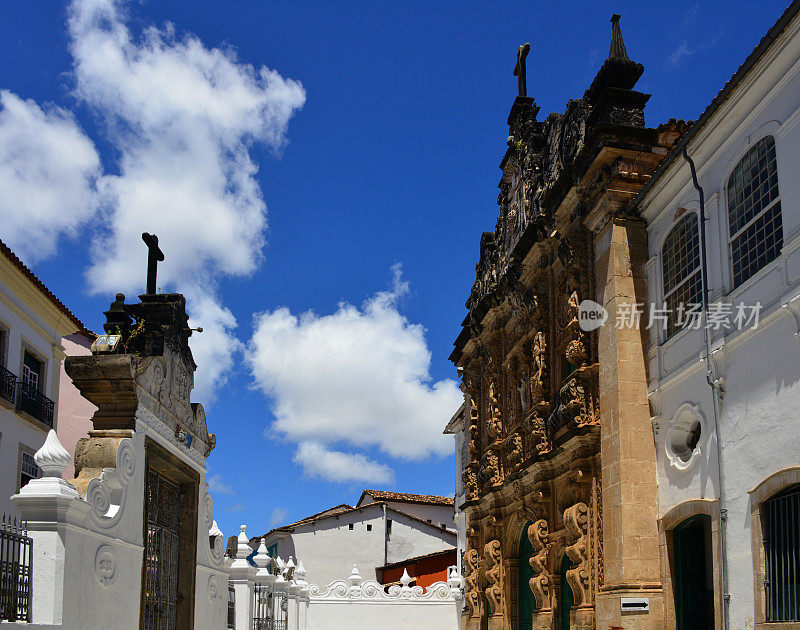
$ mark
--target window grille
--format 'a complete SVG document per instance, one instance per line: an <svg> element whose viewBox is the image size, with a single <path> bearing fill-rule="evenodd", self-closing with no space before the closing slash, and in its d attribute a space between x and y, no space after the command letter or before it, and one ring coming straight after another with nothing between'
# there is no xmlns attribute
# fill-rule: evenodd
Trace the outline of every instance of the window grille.
<svg viewBox="0 0 800 630"><path fill-rule="evenodd" d="M778 186L775 144L773 136L766 136L756 143L738 163L729 179L727 189L730 246L734 287L739 286L780 254L783 243L781 208Z"/></svg>
<svg viewBox="0 0 800 630"><path fill-rule="evenodd" d="M784 621L800 621L800 486L794 486L765 502L766 612L767 622Z"/></svg>
<svg viewBox="0 0 800 630"><path fill-rule="evenodd" d="M30 480L39 478L40 474L40 470L34 459L34 455L26 451L22 451L21 455L20 482L19 487L21 488L25 486Z"/></svg>
<svg viewBox="0 0 800 630"><path fill-rule="evenodd" d="M235 593L233 585L229 585L228 591L227 614L227 629L233 630L235 627Z"/></svg>
<svg viewBox="0 0 800 630"><path fill-rule="evenodd" d="M685 313L692 305L701 303L702 297L698 219L696 213L688 212L673 227L665 240L662 250L664 299L667 310L667 339L687 323ZM679 313L684 313L682 317L683 321L679 321Z"/></svg>

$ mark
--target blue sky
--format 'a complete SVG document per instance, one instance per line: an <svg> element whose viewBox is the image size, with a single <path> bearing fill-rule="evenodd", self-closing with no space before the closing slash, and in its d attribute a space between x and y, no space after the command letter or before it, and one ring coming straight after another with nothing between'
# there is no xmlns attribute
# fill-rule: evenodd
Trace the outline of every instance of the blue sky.
<svg viewBox="0 0 800 630"><path fill-rule="evenodd" d="M531 41L527 88L545 114L582 95L609 50L611 12L619 12L629 55L646 66L637 88L653 95L645 111L649 127L673 118L696 118L783 10L782 2L385 3L144 2L78 1L74 5L8 0L0 6L1 102L0 119L0 234L91 329L101 330L102 315L117 288L132 296L144 289L145 246L130 235L145 230L159 233L166 255L162 280L165 289L187 292L196 322L207 330L197 341L199 396L219 444L209 460L218 522L227 536L243 521L254 533L342 502L354 503L365 486L448 495L453 491L453 465L449 439L437 437L456 405L455 370L447 359L464 313L482 231L495 227L498 169L508 131L505 121L517 87L512 75L517 44Z"/></svg>

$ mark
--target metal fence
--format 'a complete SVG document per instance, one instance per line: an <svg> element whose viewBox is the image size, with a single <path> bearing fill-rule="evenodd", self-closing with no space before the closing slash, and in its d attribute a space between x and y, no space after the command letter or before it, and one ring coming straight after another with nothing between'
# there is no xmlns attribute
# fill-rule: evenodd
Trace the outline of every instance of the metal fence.
<svg viewBox="0 0 800 630"><path fill-rule="evenodd" d="M254 597L253 614L251 630L286 630L287 623L288 598L286 593L276 593L267 584L255 584L254 589Z"/></svg>
<svg viewBox="0 0 800 630"><path fill-rule="evenodd" d="M0 524L0 620L7 621L20 621L31 622L32 602L32 553L33 541L27 534L24 524L8 518L4 515Z"/></svg>
<svg viewBox="0 0 800 630"><path fill-rule="evenodd" d="M235 593L233 585L229 585L228 589L227 616L227 630L235 629Z"/></svg>

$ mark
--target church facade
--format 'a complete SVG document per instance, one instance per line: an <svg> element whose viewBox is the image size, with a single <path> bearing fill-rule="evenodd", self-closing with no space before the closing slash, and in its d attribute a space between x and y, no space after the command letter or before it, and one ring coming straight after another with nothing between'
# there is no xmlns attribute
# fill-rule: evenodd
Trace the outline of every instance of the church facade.
<svg viewBox="0 0 800 630"><path fill-rule="evenodd" d="M598 328L582 317L581 303L590 299L615 315L627 305L646 301L647 233L643 220L627 211L632 200L687 127L676 120L656 128L644 127L644 108L649 96L633 89L644 69L628 57L615 14L610 53L583 97L568 102L564 112L538 119L538 107L525 91L525 57L530 47L521 45L518 56L519 93L509 115L508 149L502 159L496 230L482 234L475 281L466 304L469 311L450 359L458 366L465 398L468 450L463 476L466 550L464 564L466 605L462 624L466 629L663 628L665 608L659 551L656 460L647 394L647 331L611 323ZM632 614L624 612L626 605L640 606L644 601L648 609Z"/></svg>

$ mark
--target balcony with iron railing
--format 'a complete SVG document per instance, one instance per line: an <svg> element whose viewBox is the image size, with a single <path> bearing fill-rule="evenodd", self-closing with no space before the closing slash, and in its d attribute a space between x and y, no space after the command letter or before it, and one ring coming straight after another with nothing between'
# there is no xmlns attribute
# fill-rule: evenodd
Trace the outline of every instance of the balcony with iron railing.
<svg viewBox="0 0 800 630"><path fill-rule="evenodd" d="M38 420L50 428L53 428L54 409L55 403L47 397L40 393L34 385L21 381L17 381L17 396L16 407L18 411L21 411Z"/></svg>
<svg viewBox="0 0 800 630"><path fill-rule="evenodd" d="M13 405L16 403L16 387L17 379L15 375L4 367L0 366L0 399L2 399Z"/></svg>
<svg viewBox="0 0 800 630"><path fill-rule="evenodd" d="M38 391L38 387L33 384L18 380L15 374L0 365L0 400L14 407L17 412L23 412L49 428L53 428L55 403Z"/></svg>

